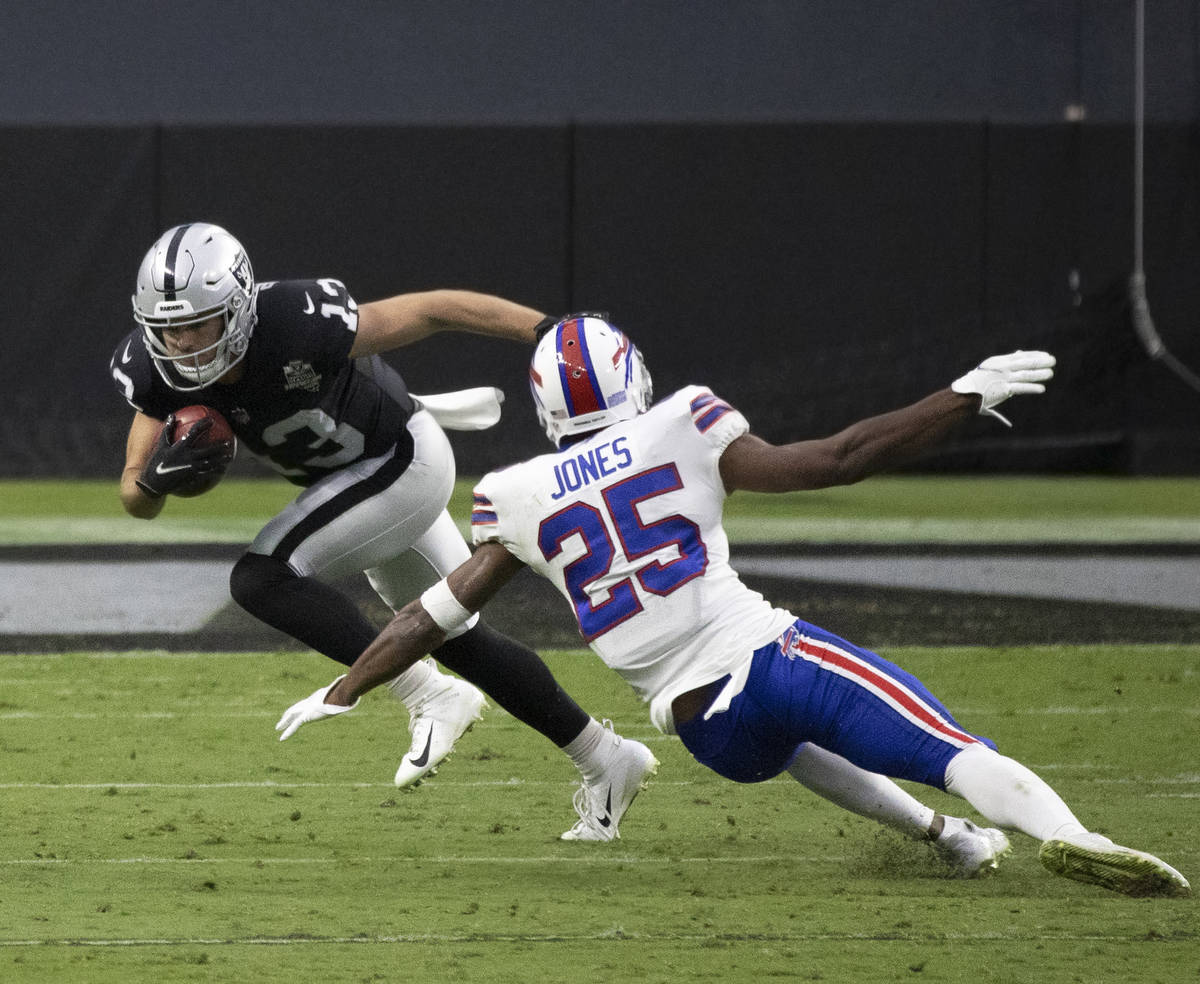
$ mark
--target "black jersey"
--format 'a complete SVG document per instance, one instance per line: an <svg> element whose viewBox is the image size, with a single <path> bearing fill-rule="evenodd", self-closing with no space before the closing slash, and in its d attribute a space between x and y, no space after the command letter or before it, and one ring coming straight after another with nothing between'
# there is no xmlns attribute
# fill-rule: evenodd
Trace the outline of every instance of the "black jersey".
<svg viewBox="0 0 1200 984"><path fill-rule="evenodd" d="M405 425L415 406L400 375L380 358L352 360L349 355L357 327L357 306L340 280L322 279L262 283L254 299L257 319L244 359L242 377L233 384L215 383L193 391L179 392L166 384L145 347L140 328L132 331L116 348L110 367L118 389L133 408L159 420L187 405L202 404L221 411L244 447L296 484L305 486L356 461L394 452L411 460L412 442Z"/></svg>

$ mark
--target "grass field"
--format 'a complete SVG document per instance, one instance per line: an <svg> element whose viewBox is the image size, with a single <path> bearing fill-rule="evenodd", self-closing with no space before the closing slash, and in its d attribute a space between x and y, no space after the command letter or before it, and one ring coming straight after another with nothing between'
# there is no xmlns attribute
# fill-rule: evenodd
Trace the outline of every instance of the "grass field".
<svg viewBox="0 0 1200 984"><path fill-rule="evenodd" d="M656 736L629 691L597 662L574 652L546 654L563 684L653 748L663 763L658 778L626 817L621 841L603 846L561 843L555 837L570 824L571 767L547 742L494 709L439 774L416 791L399 793L389 777L408 740L401 710L373 694L356 713L277 743L272 727L280 710L329 674L316 655L85 654L5 658L0 709L0 870L0 981L162 981L678 981L784 979L842 981L1186 981L1200 976L1200 921L1195 900L1134 900L1052 877L1036 864L1034 843L1017 835L1015 857L989 881L949 880L926 849L825 804L785 777L752 787L727 783L693 764L676 742ZM1143 649L905 650L892 654L933 684L967 726L983 731L1045 775L1093 826L1163 856L1193 877L1200 868L1199 776L1195 760L1200 648L1160 647ZM934 804L958 811L955 800L931 793Z"/></svg>
<svg viewBox="0 0 1200 984"><path fill-rule="evenodd" d="M373 693L356 712L278 743L272 726L285 707L331 677L330 663L309 652L195 654L155 652L0 655L0 982L124 982L679 981L1200 982L1200 908L1197 900L1134 900L1052 877L1036 864L1036 844L1016 834L1014 857L990 880L950 880L926 848L835 809L785 778L754 786L729 784L694 764L675 740L659 737L627 687L595 660L576 650L543 653L561 682L592 711L653 748L663 766L611 845L562 844L556 836L572 823L573 768L546 741L494 708L438 776L413 792L397 792L389 780L408 739L403 711ZM962 721L1044 775L1092 827L1164 857L1196 882L1200 874L1200 638L1195 645L892 649L885 653L925 679ZM835 492L781 497L733 496L728 508L735 541L1078 542L1200 543L1200 483L1194 480L885 478ZM0 544L245 541L293 492L281 482L230 481L147 525L121 516L111 482L0 482ZM964 814L964 803L922 790L930 805ZM461 482L453 507L464 516L470 482Z"/></svg>

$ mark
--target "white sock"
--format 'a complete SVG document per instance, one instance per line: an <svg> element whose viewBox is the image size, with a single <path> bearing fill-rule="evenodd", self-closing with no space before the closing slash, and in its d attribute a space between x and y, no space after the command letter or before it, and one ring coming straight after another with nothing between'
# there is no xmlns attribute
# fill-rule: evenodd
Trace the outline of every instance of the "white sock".
<svg viewBox="0 0 1200 984"><path fill-rule="evenodd" d="M416 662L408 669L386 684L387 689L397 699L404 703L410 713L425 699L445 689L447 677L438 670L432 659L425 658Z"/></svg>
<svg viewBox="0 0 1200 984"><path fill-rule="evenodd" d="M1042 842L1058 834L1081 832L1085 829L1065 803L1051 787L1025 766L980 744L972 744L952 759L946 771L946 790L965 799L980 813L998 826L1018 830Z"/></svg>
<svg viewBox="0 0 1200 984"><path fill-rule="evenodd" d="M864 770L842 757L810 743L804 743L787 771L790 775L807 788L846 810L898 829L914 839L925 839L936 812L925 806L887 777Z"/></svg>
<svg viewBox="0 0 1200 984"><path fill-rule="evenodd" d="M611 755L614 733L591 717L581 733L562 749L580 772L585 782L590 784L598 780Z"/></svg>

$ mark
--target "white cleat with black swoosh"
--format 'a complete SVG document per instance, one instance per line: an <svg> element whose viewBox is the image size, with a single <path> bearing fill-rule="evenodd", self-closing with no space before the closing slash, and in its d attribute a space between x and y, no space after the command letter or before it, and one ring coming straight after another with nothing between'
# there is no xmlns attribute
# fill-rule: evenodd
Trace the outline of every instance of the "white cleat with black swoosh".
<svg viewBox="0 0 1200 984"><path fill-rule="evenodd" d="M608 842L619 838L618 824L637 795L657 771L659 763L648 747L639 742L616 736L612 754L600 779L593 784L581 784L574 797L574 806L580 818L574 826L562 834L560 839L570 841Z"/></svg>
<svg viewBox="0 0 1200 984"><path fill-rule="evenodd" d="M412 736L411 747L401 762L395 776L395 786L402 788L416 785L425 777L435 773L439 764L449 756L461 736L471 729L476 721L480 720L487 705L484 695L480 690L464 680L448 677L449 684L444 690L422 702L411 714L409 726Z"/></svg>

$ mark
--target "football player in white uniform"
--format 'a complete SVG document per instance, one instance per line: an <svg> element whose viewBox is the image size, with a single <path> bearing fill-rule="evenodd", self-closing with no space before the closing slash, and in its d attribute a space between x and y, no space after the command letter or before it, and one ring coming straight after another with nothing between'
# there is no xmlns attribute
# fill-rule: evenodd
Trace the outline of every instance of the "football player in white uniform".
<svg viewBox="0 0 1200 984"><path fill-rule="evenodd" d="M395 611L468 558L471 552L445 509L456 477L453 452L433 412L494 422L499 403L474 406L446 398L413 398L399 374L377 356L446 329L533 343L541 312L497 297L457 289L409 293L359 306L341 282L331 278L256 283L246 251L228 231L209 223L188 223L166 231L146 254L138 273L132 309L138 326L118 344L110 366L115 384L134 410L119 493L126 511L138 518L158 517L171 491L208 466L209 453L186 437L172 446L159 436L163 421L190 403L214 407L226 417L240 443L303 491L264 527L230 573L231 594L251 614L348 667L376 636L376 627L328 579L364 571L378 594ZM481 622L469 621L448 634L433 656L469 682L441 673L429 659L394 674L387 689L410 710L411 746L394 775L397 786L410 786L435 769L486 707L480 687L518 718L548 737L571 756L587 782L634 770L642 780L652 758L644 745L623 740L580 709L531 650Z"/></svg>
<svg viewBox="0 0 1200 984"><path fill-rule="evenodd" d="M991 357L947 387L905 408L861 421L830 437L776 446L755 437L741 414L704 387L688 386L651 407L649 374L629 338L599 317L571 316L553 326L535 351L529 376L539 418L558 451L485 476L476 488L473 527L478 548L469 561L404 609L345 675L289 709L277 726L286 736L304 723L343 712L364 692L401 670L467 618L524 565L550 580L567 599L591 648L647 701L654 725L681 738L696 760L736 782L760 782L786 771L804 785L847 809L927 839L965 877L986 873L1011 849L1003 831L936 814L893 783L893 777L919 782L961 796L993 824L1037 838L1042 863L1055 873L1134 895L1187 895L1188 881L1162 860L1089 832L1044 780L956 722L919 680L879 656L778 609L742 583L731 566L721 517L724 498L736 488L772 493L855 483L932 445L973 413L989 413L1010 396L1043 392L1055 359L1042 351Z"/></svg>

